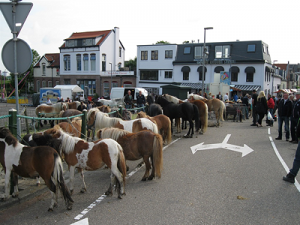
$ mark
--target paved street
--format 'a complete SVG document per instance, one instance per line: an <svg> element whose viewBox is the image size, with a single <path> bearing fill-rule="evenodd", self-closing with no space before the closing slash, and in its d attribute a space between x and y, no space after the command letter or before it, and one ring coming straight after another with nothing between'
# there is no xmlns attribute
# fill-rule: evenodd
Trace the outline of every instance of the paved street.
<svg viewBox="0 0 300 225"><path fill-rule="evenodd" d="M80 221L84 224L141 224L298 224L300 214L298 209L300 205L299 184L294 185L282 181L282 176L286 175L286 169L292 165L294 155L297 145L285 141L285 140L272 142L277 136L277 122L274 123L274 127L251 127L249 120L240 123L228 121L223 122L221 128L209 127L207 133L203 135L197 135L191 139L181 138L183 134L177 134L173 137L174 143L164 149L164 168L161 179L144 182L140 181L144 172L144 167L135 172L130 173L140 161L129 162L130 170L126 185L126 196L120 201L115 194L111 197L102 196L109 186L109 170L103 169L92 172L85 172L85 179L89 190L84 194L79 193L81 183L78 173L75 179L75 192L73 196L75 202L72 211L66 211L62 198L59 202L59 206L51 213L47 212L50 201L49 191L40 192L32 197L3 209L0 202L0 220L7 224L14 224L22 222L22 224L70 224ZM228 146L235 146L235 150L242 149L245 144L254 151L242 157L242 153L224 148L208 149L213 144L222 143L227 136ZM207 149L203 151L199 150L193 154L190 148L203 142Z"/></svg>

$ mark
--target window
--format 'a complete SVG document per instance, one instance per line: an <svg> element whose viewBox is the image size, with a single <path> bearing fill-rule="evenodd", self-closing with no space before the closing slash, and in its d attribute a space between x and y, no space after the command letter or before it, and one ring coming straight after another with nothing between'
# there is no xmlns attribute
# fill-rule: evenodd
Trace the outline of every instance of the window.
<svg viewBox="0 0 300 225"><path fill-rule="evenodd" d="M253 82L253 73L246 73L246 82Z"/></svg>
<svg viewBox="0 0 300 225"><path fill-rule="evenodd" d="M70 55L64 55L64 70L66 71L70 71Z"/></svg>
<svg viewBox="0 0 300 225"><path fill-rule="evenodd" d="M48 81L48 87L54 87L52 85L52 81Z"/></svg>
<svg viewBox="0 0 300 225"><path fill-rule="evenodd" d="M94 95L96 92L96 81L94 80L89 80L85 79L87 80L78 80L76 81L78 86L84 90L84 86L85 88L87 85L88 89L88 95Z"/></svg>
<svg viewBox="0 0 300 225"><path fill-rule="evenodd" d="M110 91L109 86L109 82L105 81L103 84L103 96L109 96Z"/></svg>
<svg viewBox="0 0 300 225"><path fill-rule="evenodd" d="M123 56L122 55L122 49L123 48L119 47L119 57Z"/></svg>
<svg viewBox="0 0 300 225"><path fill-rule="evenodd" d="M44 62L42 65L42 75L46 75L46 66Z"/></svg>
<svg viewBox="0 0 300 225"><path fill-rule="evenodd" d="M197 46L195 47L195 51L194 55L195 59L201 59L203 56L203 46ZM207 58L209 51L209 46L205 46L206 52L207 53L206 56Z"/></svg>
<svg viewBox="0 0 300 225"><path fill-rule="evenodd" d="M183 80L189 80L189 72L183 72Z"/></svg>
<svg viewBox="0 0 300 225"><path fill-rule="evenodd" d="M104 54L102 54L102 71L106 71L106 55Z"/></svg>
<svg viewBox="0 0 300 225"><path fill-rule="evenodd" d="M65 79L64 81L64 85L70 85L71 84L71 80L69 79Z"/></svg>
<svg viewBox="0 0 300 225"><path fill-rule="evenodd" d="M148 51L141 51L141 60L148 60Z"/></svg>
<svg viewBox="0 0 300 225"><path fill-rule="evenodd" d="M172 78L172 71L165 71L165 78L168 78L166 79L171 78Z"/></svg>
<svg viewBox="0 0 300 225"><path fill-rule="evenodd" d="M152 70L148 71L141 71L140 74L140 80L156 80L157 82L158 78L158 70Z"/></svg>
<svg viewBox="0 0 300 225"><path fill-rule="evenodd" d="M91 54L90 57L91 67L91 71L96 71L96 54Z"/></svg>
<svg viewBox="0 0 300 225"><path fill-rule="evenodd" d="M132 87L132 82L128 81L125 81L123 85L125 87Z"/></svg>
<svg viewBox="0 0 300 225"><path fill-rule="evenodd" d="M37 86L36 91L39 92L40 92L40 80L37 80Z"/></svg>
<svg viewBox="0 0 300 225"><path fill-rule="evenodd" d="M249 44L247 47L247 52L255 52L255 44Z"/></svg>
<svg viewBox="0 0 300 225"><path fill-rule="evenodd" d="M121 63L118 63L118 69L119 71L122 65Z"/></svg>
<svg viewBox="0 0 300 225"><path fill-rule="evenodd" d="M79 54L76 55L77 71L81 71L81 55Z"/></svg>
<svg viewBox="0 0 300 225"><path fill-rule="evenodd" d="M230 56L230 47L229 45L225 45L223 46L215 46L215 58L229 58Z"/></svg>
<svg viewBox="0 0 300 225"><path fill-rule="evenodd" d="M82 42L82 46L90 46L94 45L95 39L83 39Z"/></svg>
<svg viewBox="0 0 300 225"><path fill-rule="evenodd" d="M55 84L58 85L60 84L60 81L56 81Z"/></svg>
<svg viewBox="0 0 300 225"><path fill-rule="evenodd" d="M88 71L89 69L88 59L89 60L88 54L84 54L83 57L83 59L84 71Z"/></svg>
<svg viewBox="0 0 300 225"><path fill-rule="evenodd" d="M172 60L173 54L173 50L166 50L165 53L165 59L171 58Z"/></svg>
<svg viewBox="0 0 300 225"><path fill-rule="evenodd" d="M191 51L191 47L184 47L184 54L190 54Z"/></svg>
<svg viewBox="0 0 300 225"><path fill-rule="evenodd" d="M115 81L112 82L112 87L118 87L118 83Z"/></svg>
<svg viewBox="0 0 300 225"><path fill-rule="evenodd" d="M238 80L238 73L236 72L231 72L231 81L233 82L237 82Z"/></svg>
<svg viewBox="0 0 300 225"><path fill-rule="evenodd" d="M152 51L151 52L151 60L158 60L158 51L156 50Z"/></svg>
<svg viewBox="0 0 300 225"><path fill-rule="evenodd" d="M202 80L202 72L203 71L199 72L199 80L203 81ZM204 82L206 79L206 71L204 74Z"/></svg>
<svg viewBox="0 0 300 225"><path fill-rule="evenodd" d="M46 87L46 81L42 81L42 86L43 88Z"/></svg>

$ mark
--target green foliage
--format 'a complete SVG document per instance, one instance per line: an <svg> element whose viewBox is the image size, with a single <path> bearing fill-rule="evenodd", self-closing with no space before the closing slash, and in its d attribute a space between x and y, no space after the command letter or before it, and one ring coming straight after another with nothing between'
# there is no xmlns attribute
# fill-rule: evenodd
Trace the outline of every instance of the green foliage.
<svg viewBox="0 0 300 225"><path fill-rule="evenodd" d="M156 44L170 44L170 42L161 40L162 41L157 41Z"/></svg>
<svg viewBox="0 0 300 225"><path fill-rule="evenodd" d="M94 99L98 99L99 97L99 96L96 92L93 97Z"/></svg>
<svg viewBox="0 0 300 225"><path fill-rule="evenodd" d="M183 44L188 44L190 42L188 41L183 41Z"/></svg>
<svg viewBox="0 0 300 225"><path fill-rule="evenodd" d="M130 59L130 60L125 62L125 67L129 67L130 72L131 71L135 69L136 68L137 58L136 56L134 59Z"/></svg>

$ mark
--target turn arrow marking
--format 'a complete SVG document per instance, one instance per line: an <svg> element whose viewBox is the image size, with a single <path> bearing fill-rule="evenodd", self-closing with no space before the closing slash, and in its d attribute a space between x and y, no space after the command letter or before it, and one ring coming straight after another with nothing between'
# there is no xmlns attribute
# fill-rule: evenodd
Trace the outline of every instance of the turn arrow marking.
<svg viewBox="0 0 300 225"><path fill-rule="evenodd" d="M232 134L227 134L227 135L223 141L222 143L204 145L204 142L201 143L197 145L195 145L191 147L190 148L193 154L195 154L196 151L202 150L217 149L222 148L242 153L242 157L243 157L252 152L254 150L249 147L245 143L244 146L240 146L229 144L227 143L231 135Z"/></svg>

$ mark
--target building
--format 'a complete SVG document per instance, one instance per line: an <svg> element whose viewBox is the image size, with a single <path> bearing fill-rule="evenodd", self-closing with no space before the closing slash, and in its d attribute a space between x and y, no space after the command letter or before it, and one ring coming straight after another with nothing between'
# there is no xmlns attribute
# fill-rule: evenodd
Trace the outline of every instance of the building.
<svg viewBox="0 0 300 225"><path fill-rule="evenodd" d="M275 73L275 69L273 68L267 44L262 41L237 41L233 42L224 42L206 43L206 56L204 72L204 76L202 76L203 56L203 43L197 43L153 45L137 45L137 86L155 90L160 94L162 93L161 86L174 83L191 87L193 93L203 89L206 93L210 93L209 84L214 83L220 83L220 76L221 72L226 72L229 74L230 84L234 90L241 90L240 94L251 93L253 89L259 91L263 90L266 94L273 93L279 89L273 85L273 77ZM204 87L202 87L202 77L204 77Z"/></svg>
<svg viewBox="0 0 300 225"><path fill-rule="evenodd" d="M119 38L119 28L116 27L111 30L84 32L74 33L69 37L65 39L63 44L60 48L60 84L76 84L82 88L88 87L88 95L93 96L96 94L107 97L109 96L111 88L121 86L136 86L136 77L133 71L127 71L124 69L125 49Z"/></svg>
<svg viewBox="0 0 300 225"><path fill-rule="evenodd" d="M40 59L34 66L34 90L35 92L39 92L40 88L47 87L53 87L60 83L60 78L59 74L60 68L60 54L58 53L48 53L44 55L40 58Z"/></svg>

